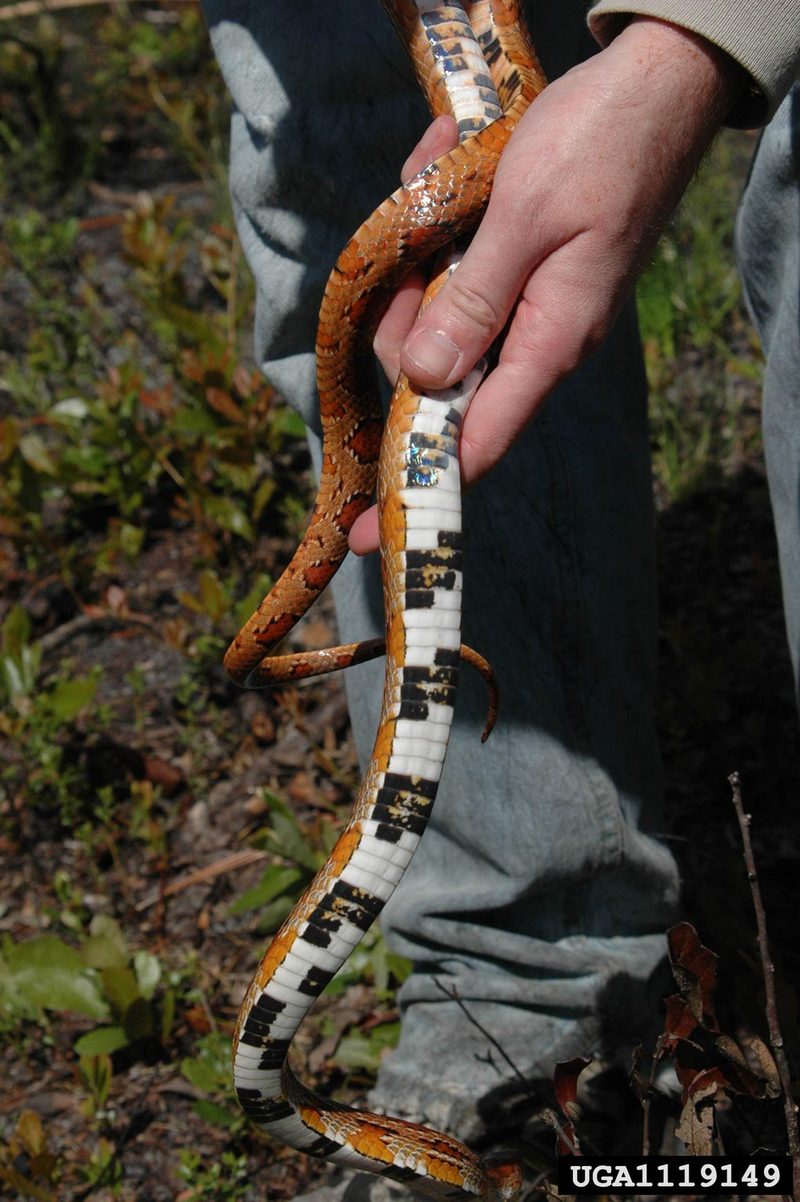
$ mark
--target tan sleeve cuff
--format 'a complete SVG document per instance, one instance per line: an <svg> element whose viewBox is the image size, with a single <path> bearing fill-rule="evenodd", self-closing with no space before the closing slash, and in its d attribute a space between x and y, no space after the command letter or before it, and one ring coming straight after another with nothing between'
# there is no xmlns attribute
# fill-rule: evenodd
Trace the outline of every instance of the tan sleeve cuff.
<svg viewBox="0 0 800 1202"><path fill-rule="evenodd" d="M722 49L744 68L751 80L751 89L737 104L727 118L727 124L748 128L762 125L770 119L800 72L800 0L714 0L705 3L700 0L600 0L592 8L588 16L589 25L596 39L605 47L634 15L650 16L671 22L693 31Z"/></svg>

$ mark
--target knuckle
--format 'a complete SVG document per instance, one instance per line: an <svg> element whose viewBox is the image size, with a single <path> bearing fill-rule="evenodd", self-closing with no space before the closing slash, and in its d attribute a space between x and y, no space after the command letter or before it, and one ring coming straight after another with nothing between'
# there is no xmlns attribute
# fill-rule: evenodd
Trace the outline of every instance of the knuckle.
<svg viewBox="0 0 800 1202"><path fill-rule="evenodd" d="M457 271L451 279L449 301L453 310L473 327L477 327L482 334L493 335L502 327L504 320L501 307L494 299L487 296L467 279L461 279Z"/></svg>
<svg viewBox="0 0 800 1202"><path fill-rule="evenodd" d="M530 359L548 362L558 369L560 375L567 374L579 366L600 346L608 332L608 322L601 316L586 311L577 297L568 316L559 308L528 302L521 303L515 315L515 355L524 361Z"/></svg>

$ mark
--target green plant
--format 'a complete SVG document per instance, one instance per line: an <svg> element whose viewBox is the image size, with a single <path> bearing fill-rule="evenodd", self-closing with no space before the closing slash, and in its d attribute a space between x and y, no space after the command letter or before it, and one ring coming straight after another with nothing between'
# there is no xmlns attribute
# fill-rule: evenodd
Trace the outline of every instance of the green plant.
<svg viewBox="0 0 800 1202"><path fill-rule="evenodd" d="M249 276L240 270L240 253L226 204L210 227L168 193L156 197L142 189L121 222L121 248L128 266L106 252L98 263L87 250L70 200L40 208L15 200L30 190L11 188L0 227L0 265L15 318L0 343L0 534L12 539L27 564L54 567L76 592L98 570L109 573L136 557L170 520L195 529L208 560L233 538L249 544L280 483L273 462L303 431L302 423L282 406L259 374L243 366L237 343L253 300ZM197 81L198 66L208 59L204 25L198 13L186 9L165 23L89 13L85 22L96 30L85 54L73 59L74 41L53 20L25 26L33 57L55 56L62 68L55 86L67 124L85 141L96 124L106 137L123 133L129 104L185 148L192 164L223 193L226 116L223 91ZM8 181L22 137L10 127L33 104L30 79L8 70L0 97L0 161ZM16 63L23 52L0 39L0 78L4 46ZM122 275L121 287L108 289Z"/></svg>
<svg viewBox="0 0 800 1202"><path fill-rule="evenodd" d="M0 796L16 792L23 784L30 802L56 803L63 825L71 825L91 798L91 791L78 757L70 752L70 743L77 730L76 722L94 699L99 681L99 669L87 674L68 674L68 666L64 664L64 674L44 686L39 683L41 655L39 647L31 641L31 622L19 606L10 609L0 631L0 701L4 707L0 714L0 733L10 741L10 751L7 762L0 770ZM106 716L105 710L94 710L94 720L101 726Z"/></svg>
<svg viewBox="0 0 800 1202"><path fill-rule="evenodd" d="M227 158L227 102L207 47L207 36L201 14L187 5L174 21L140 19L133 13L104 6L66 19L43 12L31 19L5 22L0 30L0 114L0 154L7 169L0 177L0 196L4 199L35 192L48 198L68 196L80 187L109 147L130 137L130 112L136 113L141 135L153 145L169 145L189 168L217 185L220 201L224 190L218 183L221 166Z"/></svg>
<svg viewBox="0 0 800 1202"><path fill-rule="evenodd" d="M637 302L648 374L654 469L661 500L680 502L721 478L728 460L736 456L740 447L741 382L759 376L755 348L742 320L740 289L733 256L733 220L744 163L752 145L747 136L728 131L717 143L684 200L676 220L662 238L637 288Z"/></svg>
<svg viewBox="0 0 800 1202"><path fill-rule="evenodd" d="M23 390L13 370L6 369L5 387L15 396L18 411L0 420L0 461L5 469L0 488L3 531L29 554L62 558L62 571L78 572L87 545L74 537L99 530L103 538L98 557L101 570L111 571L119 560L135 560L148 538L155 537L169 515L175 523L195 528L208 555L218 554L220 541L234 537L249 543L279 485L273 465L288 446L304 434L302 423L278 403L270 387L258 374L243 367L215 334L213 323L196 316L198 348L172 348L176 360L170 378L160 389L149 388L132 358L123 360L89 386L82 376L72 382L79 392L51 401L49 384L34 394L29 381ZM175 313L170 311L168 329L177 330ZM56 328L49 319L40 328ZM66 365L61 380L71 373Z"/></svg>
<svg viewBox="0 0 800 1202"><path fill-rule="evenodd" d="M219 1158L209 1164L199 1153L189 1149L182 1149L179 1153L178 1174L188 1187L180 1195L181 1202L237 1202L245 1197L249 1176L246 1155L229 1150L223 1151Z"/></svg>
<svg viewBox="0 0 800 1202"><path fill-rule="evenodd" d="M255 843L267 849L284 862L270 864L264 871L258 884L243 894L231 906L230 914L237 915L254 910L260 911L258 928L261 933L273 933L290 911L300 894L324 861L337 836L337 828L331 820L317 817L306 823L301 822L290 806L271 790L265 789L261 793L269 811L270 823L256 835Z"/></svg>
<svg viewBox="0 0 800 1202"><path fill-rule="evenodd" d="M4 80L2 116L0 120L0 148L13 162L12 182L27 188L48 189L73 183L90 164L89 146L81 129L71 119L65 100L66 56L64 42L55 19L43 13L33 26L5 24L0 34L0 78Z"/></svg>
<svg viewBox="0 0 800 1202"><path fill-rule="evenodd" d="M231 1039L218 1031L213 1031L199 1039L193 1056L184 1058L181 1063L181 1072L188 1081L199 1090L212 1096L195 1100L192 1104L194 1111L205 1120L230 1129L237 1133L244 1129L246 1121L234 1095L231 1068Z"/></svg>
<svg viewBox="0 0 800 1202"><path fill-rule="evenodd" d="M81 1081L86 1091L87 1096L82 1106L84 1114L90 1119L103 1114L107 1103L113 1074L111 1057L106 1053L99 1053L80 1057L79 1070Z"/></svg>
<svg viewBox="0 0 800 1202"><path fill-rule="evenodd" d="M77 1174L91 1193L102 1186L108 1188L116 1195L122 1179L122 1166L116 1145L111 1139L101 1136L97 1141L96 1147L92 1150L88 1162L77 1166Z"/></svg>
<svg viewBox="0 0 800 1202"><path fill-rule="evenodd" d="M57 1196L55 1191L60 1178L59 1157L50 1147L46 1133L40 1117L35 1111L27 1109L21 1112L15 1129L6 1140L0 1143L0 1181L12 1191L15 1196L24 1199L33 1199L39 1202L55 1202Z"/></svg>
<svg viewBox="0 0 800 1202"><path fill-rule="evenodd" d="M117 922L104 915L95 915L78 947L74 947L50 933L18 944L5 935L0 943L0 1011L7 1028L24 1021L44 1022L45 1011L65 1011L97 1020L103 1024L78 1038L74 1048L80 1057L107 1055L150 1038L168 1042L174 1016L174 995L168 987L157 1006L155 996L163 970L157 958L146 950L131 951Z"/></svg>
<svg viewBox="0 0 800 1202"><path fill-rule="evenodd" d="M264 573L258 574L244 598L236 599L239 583L238 577L221 578L214 569L205 568L198 573L195 590L179 590L178 599L187 610L208 620L211 630L195 636L194 643L194 658L204 663L211 661L219 662L225 647L232 636L247 620L271 587L272 578Z"/></svg>

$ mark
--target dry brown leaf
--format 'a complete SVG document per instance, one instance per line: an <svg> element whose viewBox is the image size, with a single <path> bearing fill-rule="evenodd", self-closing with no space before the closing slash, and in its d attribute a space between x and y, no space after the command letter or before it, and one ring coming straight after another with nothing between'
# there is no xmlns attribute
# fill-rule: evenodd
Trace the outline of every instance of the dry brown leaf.
<svg viewBox="0 0 800 1202"><path fill-rule="evenodd" d="M178 768L159 757L145 755L143 761L144 778L153 784L158 785L166 797L172 797L183 784L183 775Z"/></svg>
<svg viewBox="0 0 800 1202"><path fill-rule="evenodd" d="M771 1051L757 1034L740 1035L740 1041L746 1061L750 1069L768 1082L768 1096L779 1096L781 1089L780 1079L778 1069Z"/></svg>
<svg viewBox="0 0 800 1202"><path fill-rule="evenodd" d="M672 927L667 933L670 963L681 996L687 1004L697 1023L713 1030L718 1030L713 999L717 983L717 970L718 956L701 943L694 927L689 922L682 922Z"/></svg>
<svg viewBox="0 0 800 1202"><path fill-rule="evenodd" d="M270 743L274 742L276 735L276 729L274 721L271 716L262 710L257 712L252 716L250 724L251 733L259 742L266 743Z"/></svg>
<svg viewBox="0 0 800 1202"><path fill-rule="evenodd" d="M701 1072L687 1090L688 1095L683 1107L676 1135L686 1146L690 1154L700 1156L712 1155L713 1145L714 1099L719 1084L714 1080L701 1081L705 1074Z"/></svg>

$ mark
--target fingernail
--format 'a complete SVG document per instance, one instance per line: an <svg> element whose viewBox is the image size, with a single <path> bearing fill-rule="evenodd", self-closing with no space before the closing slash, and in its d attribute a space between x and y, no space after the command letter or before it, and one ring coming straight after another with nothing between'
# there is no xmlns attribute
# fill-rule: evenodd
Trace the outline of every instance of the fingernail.
<svg viewBox="0 0 800 1202"><path fill-rule="evenodd" d="M432 376L445 379L457 364L460 354L459 348L442 332L423 328L410 336L405 348L406 355L421 371Z"/></svg>

